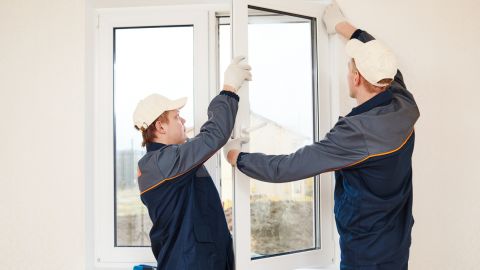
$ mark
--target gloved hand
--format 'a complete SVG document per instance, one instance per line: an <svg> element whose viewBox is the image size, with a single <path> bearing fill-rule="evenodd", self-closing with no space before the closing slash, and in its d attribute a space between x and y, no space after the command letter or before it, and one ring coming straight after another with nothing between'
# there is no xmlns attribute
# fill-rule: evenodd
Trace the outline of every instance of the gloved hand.
<svg viewBox="0 0 480 270"><path fill-rule="evenodd" d="M224 74L224 90L234 91L234 92L238 91L245 80L252 81L252 76L250 71L251 67L246 62L240 63L246 58L243 56L238 56L233 59L231 63L227 68Z"/></svg>
<svg viewBox="0 0 480 270"><path fill-rule="evenodd" d="M237 157L241 150L241 145L247 143L248 143L249 139L248 137L239 137L241 138L232 139L227 142L224 146L223 149L223 153L225 158L232 166L236 166Z"/></svg>
<svg viewBox="0 0 480 270"><path fill-rule="evenodd" d="M332 34L336 33L336 31L335 27L337 24L342 22L347 21L335 0L328 6L327 6L324 12L323 17L323 21L325 25L328 34Z"/></svg>

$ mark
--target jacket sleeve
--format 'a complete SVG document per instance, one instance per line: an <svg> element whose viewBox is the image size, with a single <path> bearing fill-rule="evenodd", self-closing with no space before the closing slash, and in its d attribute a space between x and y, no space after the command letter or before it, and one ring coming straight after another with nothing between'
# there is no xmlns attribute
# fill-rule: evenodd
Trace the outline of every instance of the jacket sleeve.
<svg viewBox="0 0 480 270"><path fill-rule="evenodd" d="M342 118L328 134L320 141L304 147L289 155L267 155L259 153L241 153L237 160L237 166L240 171L252 178L268 182L279 183L293 181L311 177L324 172L331 171L354 165L362 161L368 157L368 153L362 133L345 118Z"/></svg>
<svg viewBox="0 0 480 270"><path fill-rule="evenodd" d="M416 104L413 95L407 90L403 77L402 73L398 69L390 88L393 94L401 95L402 96L409 100L411 103ZM358 29L352 34L351 39L356 39L365 43L369 41L374 40L375 38L367 32L360 29Z"/></svg>
<svg viewBox="0 0 480 270"><path fill-rule="evenodd" d="M238 108L239 97L234 93L226 91L222 91L219 95L214 98L209 105L208 110L208 120L202 126L198 135L183 144L171 145L165 148L158 156L157 163L165 178L171 178L181 175L202 164L220 149L228 140L233 129Z"/></svg>

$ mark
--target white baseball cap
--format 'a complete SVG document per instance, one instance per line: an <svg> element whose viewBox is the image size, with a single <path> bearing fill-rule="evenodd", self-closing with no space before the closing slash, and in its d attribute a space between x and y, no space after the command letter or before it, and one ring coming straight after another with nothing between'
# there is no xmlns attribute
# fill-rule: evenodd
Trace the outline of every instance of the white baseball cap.
<svg viewBox="0 0 480 270"><path fill-rule="evenodd" d="M133 118L134 124L137 129L141 129L143 127L145 130L151 124L162 114L166 111L180 109L185 106L187 99L186 97L181 98L176 100L171 100L161 95L157 94L151 94L139 102L133 114Z"/></svg>
<svg viewBox="0 0 480 270"><path fill-rule="evenodd" d="M397 72L398 67L396 58L393 52L385 45L378 40L374 40L364 43L356 39L350 39L346 45L346 51L347 55L355 60L355 63L360 73L367 81L373 85L382 87L389 84L380 84L378 82L384 79L393 79Z"/></svg>

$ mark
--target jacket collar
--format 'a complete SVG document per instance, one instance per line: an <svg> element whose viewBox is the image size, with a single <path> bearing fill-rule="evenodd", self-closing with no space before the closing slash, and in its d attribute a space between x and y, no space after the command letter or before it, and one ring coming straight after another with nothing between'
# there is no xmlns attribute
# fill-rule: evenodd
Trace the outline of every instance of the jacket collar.
<svg viewBox="0 0 480 270"><path fill-rule="evenodd" d="M390 103L393 98L393 94L392 93L389 89L385 91L376 95L362 104L352 109L352 111L346 116L352 116L360 114L368 111L376 107L384 106Z"/></svg>
<svg viewBox="0 0 480 270"><path fill-rule="evenodd" d="M165 146L167 145L161 143L151 142L152 143L147 143L146 146L147 152L155 151L160 149L164 147Z"/></svg>

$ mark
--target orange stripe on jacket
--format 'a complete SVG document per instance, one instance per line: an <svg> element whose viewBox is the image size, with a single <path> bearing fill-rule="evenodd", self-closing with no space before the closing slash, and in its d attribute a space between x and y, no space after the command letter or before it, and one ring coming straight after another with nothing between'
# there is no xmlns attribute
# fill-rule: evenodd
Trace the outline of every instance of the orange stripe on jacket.
<svg viewBox="0 0 480 270"><path fill-rule="evenodd" d="M414 129L412 129L412 130L404 142L397 148L393 150L381 153L375 154L370 155L360 160L350 164L343 167L335 168L336 169L331 169L327 171L326 172L339 170L345 168L349 167L354 166L371 158L374 157L386 155L399 151L408 141L414 132Z"/></svg>
<svg viewBox="0 0 480 270"><path fill-rule="evenodd" d="M173 177L164 179L160 181L156 184L148 188L142 192L140 192L140 195L144 194L144 193L153 189L157 187L163 183L170 180L174 179L183 175L187 173L200 164L204 163L207 160L212 156L214 155L212 154L207 158L191 167L191 168L184 172L174 176Z"/></svg>

